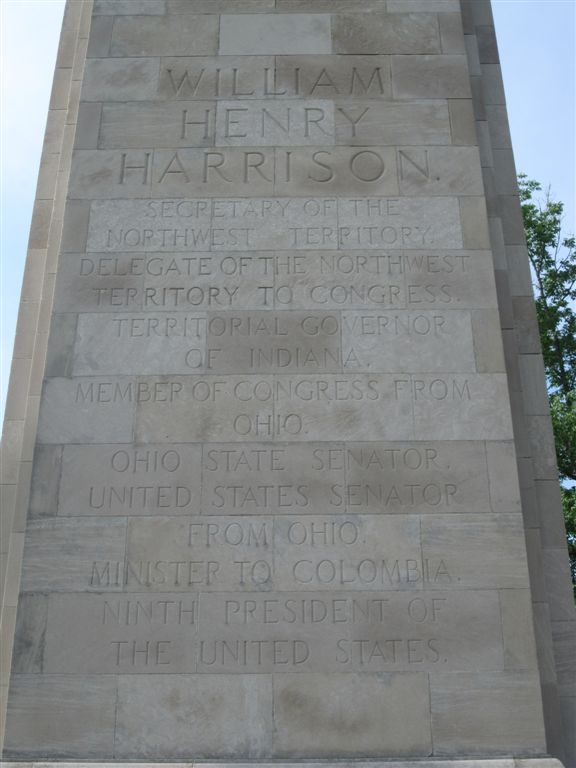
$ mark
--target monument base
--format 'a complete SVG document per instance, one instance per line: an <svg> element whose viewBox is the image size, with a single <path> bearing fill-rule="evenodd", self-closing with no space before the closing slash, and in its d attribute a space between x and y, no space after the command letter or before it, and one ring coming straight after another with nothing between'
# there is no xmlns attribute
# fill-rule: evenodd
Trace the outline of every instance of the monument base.
<svg viewBox="0 0 576 768"><path fill-rule="evenodd" d="M217 768L281 768L457 768L563 768L562 763L556 759L548 757L524 758L503 757L499 758L489 758L475 757L470 759L430 758L415 759L367 760L304 760L296 762L278 761L227 762L213 761L168 762L58 762L35 761L31 762L11 761L0 761L0 768Z"/></svg>

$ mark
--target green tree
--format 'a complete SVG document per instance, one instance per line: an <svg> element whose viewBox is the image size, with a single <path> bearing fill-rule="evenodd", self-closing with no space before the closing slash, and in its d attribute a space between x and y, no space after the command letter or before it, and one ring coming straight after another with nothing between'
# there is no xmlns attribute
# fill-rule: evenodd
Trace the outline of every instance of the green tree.
<svg viewBox="0 0 576 768"><path fill-rule="evenodd" d="M550 190L542 194L542 186L522 173L519 177L520 195L529 256L532 272L541 342L544 360L562 491L562 496L573 582L576 590L576 239L562 236L563 203L552 200Z"/></svg>

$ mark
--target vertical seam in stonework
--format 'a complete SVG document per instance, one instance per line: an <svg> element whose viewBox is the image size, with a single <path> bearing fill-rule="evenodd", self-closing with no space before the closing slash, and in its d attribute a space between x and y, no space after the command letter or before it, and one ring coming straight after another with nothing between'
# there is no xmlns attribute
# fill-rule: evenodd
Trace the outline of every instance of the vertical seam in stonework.
<svg viewBox="0 0 576 768"><path fill-rule="evenodd" d="M113 759L116 759L117 723L118 714L119 696L119 688L120 676L115 674L116 688L115 700L114 721L114 728L112 742L112 746L111 755Z"/></svg>
<svg viewBox="0 0 576 768"><path fill-rule="evenodd" d="M486 474L488 483L489 496L490 504L490 509L492 513L496 513L494 507L492 489L492 484L490 475L490 471L488 457L488 441L484 440L483 442L484 448L484 458L486 470Z"/></svg>
<svg viewBox="0 0 576 768"><path fill-rule="evenodd" d="M430 756L434 756L435 752L434 738L433 717L432 692L432 687L431 672L429 671L425 674L427 675L428 689L429 715L430 737Z"/></svg>

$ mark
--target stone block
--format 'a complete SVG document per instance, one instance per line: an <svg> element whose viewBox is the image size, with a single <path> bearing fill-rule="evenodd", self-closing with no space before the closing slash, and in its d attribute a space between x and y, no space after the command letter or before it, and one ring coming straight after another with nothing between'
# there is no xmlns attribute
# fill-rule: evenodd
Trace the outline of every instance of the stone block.
<svg viewBox="0 0 576 768"><path fill-rule="evenodd" d="M270 99L266 101L252 100L245 103L237 101L219 101L217 108L215 142L216 146L330 146L336 143L334 104L329 100L283 101ZM192 109L190 114L185 120L194 120Z"/></svg>
<svg viewBox="0 0 576 768"><path fill-rule="evenodd" d="M61 673L72 674L124 675L143 674L149 675L188 674L196 672L197 654L196 640L198 615L197 595L176 593L159 594L139 593L114 595L49 594L44 630L43 672L49 675Z"/></svg>
<svg viewBox="0 0 576 768"><path fill-rule="evenodd" d="M346 197L351 193L360 196L395 196L399 193L396 154L392 148L384 147L328 147L319 150L315 148L292 150L289 161L284 150L276 150L276 169L274 189L275 194L283 196L321 195Z"/></svg>
<svg viewBox="0 0 576 768"><path fill-rule="evenodd" d="M304 520L282 516L275 519L274 588L285 591L343 590L359 592L435 589L448 589L451 583L451 560L446 552L422 557L419 519L417 515L367 515L351 514L335 521L331 516L311 516ZM323 537L327 546L318 547Z"/></svg>
<svg viewBox="0 0 576 768"><path fill-rule="evenodd" d="M303 371L318 373L345 371L351 367L355 370L367 370L371 365L367 362L355 361L350 367L346 361L355 355L349 347L349 340L341 338L343 334L339 317L325 313L311 315L303 312L267 312L237 313L232 321L224 315L209 312L206 342L213 358L209 368L212 373L297 373Z"/></svg>
<svg viewBox="0 0 576 768"><path fill-rule="evenodd" d="M463 246L465 249L476 250L486 249L490 248L490 240L485 199L482 197L465 197L460 199L460 209L462 222L463 238Z"/></svg>
<svg viewBox="0 0 576 768"><path fill-rule="evenodd" d="M537 318L535 306L532 296L515 296L512 300L513 313L519 353L524 354L541 354L541 349Z"/></svg>
<svg viewBox="0 0 576 768"><path fill-rule="evenodd" d="M446 313L423 311L419 314L365 311L362 315L342 314L342 353L345 360L357 359L360 364L353 363L356 368L373 372L412 372L475 371L472 343L472 331L470 314L462 311L452 310Z"/></svg>
<svg viewBox="0 0 576 768"><path fill-rule="evenodd" d="M220 36L219 51L220 55L288 55L313 53L318 54L332 54L331 27L329 14L247 15L237 16L228 13L220 18Z"/></svg>
<svg viewBox="0 0 576 768"><path fill-rule="evenodd" d="M165 0L95 0L93 11L94 16L107 15L119 16L122 15L164 15L166 12L166 5Z"/></svg>
<svg viewBox="0 0 576 768"><path fill-rule="evenodd" d="M448 54L461 54L466 52L461 16L457 13L440 13L438 16L442 48L443 53Z"/></svg>
<svg viewBox="0 0 576 768"><path fill-rule="evenodd" d="M25 419L28 394L28 385L30 377L31 365L31 359L26 357L13 359L11 369L5 411L5 417L12 420Z"/></svg>
<svg viewBox="0 0 576 768"><path fill-rule="evenodd" d="M516 754L537 754L545 751L545 738L541 718L542 709L538 677L534 674L493 672L480 674L462 673L452 673L431 675L431 703L433 728L435 735L435 749L438 754L456 754L477 749L477 744L482 743L485 753L512 752ZM489 745L485 738L486 733L491 733Z"/></svg>
<svg viewBox="0 0 576 768"><path fill-rule="evenodd" d="M21 593L19 600L17 618L14 638L13 659L14 674L34 674L41 673L43 668L48 601L48 595L40 593Z"/></svg>
<svg viewBox="0 0 576 768"><path fill-rule="evenodd" d="M141 58L97 58L87 59L84 74L81 95L83 102L100 102L131 101L151 99L155 98L160 66L158 58Z"/></svg>
<svg viewBox="0 0 576 768"><path fill-rule="evenodd" d="M479 59L479 53L476 35L466 33L464 36L464 40L467 56L470 75L474 77L482 77L482 71Z"/></svg>
<svg viewBox="0 0 576 768"><path fill-rule="evenodd" d="M493 25L481 25L476 27L476 33L478 44L480 60L481 64L496 64L499 62L496 35Z"/></svg>
<svg viewBox="0 0 576 768"><path fill-rule="evenodd" d="M146 316L124 313L114 314L108 313L84 314L79 316L74 351L71 355L71 371L74 376L106 375L167 374L178 373L182 374L206 370L205 315L193 314L146 313Z"/></svg>
<svg viewBox="0 0 576 768"><path fill-rule="evenodd" d="M336 135L337 143L348 145L433 145L450 143L450 120L445 104L432 102L403 104L399 103L370 103L365 106L355 104L351 102L337 101L335 107ZM437 155L431 149L433 157ZM408 149L405 154L410 154Z"/></svg>
<svg viewBox="0 0 576 768"><path fill-rule="evenodd" d="M198 671L216 673L275 673L280 680L287 673L298 673L305 678L314 673L371 673L377 675L389 672L408 672L441 669L491 669L502 666L501 624L497 595L493 592L434 592L434 596L420 597L411 592L371 592L368 597L343 591L306 592L281 592L253 593L243 596L233 593L200 594ZM229 651L237 646L239 631L246 642L246 657L237 658Z"/></svg>
<svg viewBox="0 0 576 768"><path fill-rule="evenodd" d="M560 700L561 708L561 714L564 731L567 736L565 741L566 747L567 760L573 761L576 757L576 733L572 726L573 721L576 717L576 697L566 697L562 696Z"/></svg>
<svg viewBox="0 0 576 768"><path fill-rule="evenodd" d="M299 13L313 12L341 13L375 11L386 11L386 4L385 0L365 0L361 3L356 0L277 0L276 5L277 11L282 13L301 12Z"/></svg>
<svg viewBox="0 0 576 768"><path fill-rule="evenodd" d="M69 200L66 207L66 214L64 218L61 241L61 245L62 253L73 252L82 252L86 246L86 240L88 229L89 214L90 208L89 204L80 200Z"/></svg>
<svg viewBox="0 0 576 768"><path fill-rule="evenodd" d="M548 599L550 607L550 617L552 622L559 621L573 621L576 617L572 588L568 577L570 566L566 547L555 549L542 549L542 562Z"/></svg>
<svg viewBox="0 0 576 768"><path fill-rule="evenodd" d="M410 415L412 409L409 396L404 394L396 400L393 375L341 374L326 374L315 381L301 375L279 376L274 380L269 376L263 375L248 381L238 376L231 376L225 380L212 375L206 376L172 377L169 382L151 378L143 379L151 392L166 388L172 395L172 402L139 402L135 435L139 441L177 442L202 439L207 442L235 442L253 438L268 441L276 437L291 442L307 439L348 440L409 439L413 437Z"/></svg>
<svg viewBox="0 0 576 768"><path fill-rule="evenodd" d="M200 513L200 496L201 450L199 446L186 445L134 447L130 445L66 446L62 452L59 515L77 517L91 515L105 516L170 515L192 515Z"/></svg>
<svg viewBox="0 0 576 768"><path fill-rule="evenodd" d="M384 751L402 755L428 755L431 749L428 691L428 683L425 674L414 672L399 674L382 674L376 677L359 674L336 675L284 675L274 679L274 707L276 731L274 753L279 756L295 755L329 758L338 755L352 755L361 752L365 755L379 755ZM410 725L397 702L401 699L411 712Z"/></svg>
<svg viewBox="0 0 576 768"><path fill-rule="evenodd" d="M480 373L506 372L500 330L500 319L498 311L494 310L474 310L471 315L474 340L474 348L476 364L476 370Z"/></svg>
<svg viewBox="0 0 576 768"><path fill-rule="evenodd" d="M202 515L227 515L300 514L305 515L326 512L341 513L347 510L345 501L337 491L345 487L346 449L342 443L309 443L295 445L280 443L273 446L265 443L252 443L244 448L236 444L216 444L204 447L202 465ZM350 446L351 454L365 463L367 454L372 452L369 446Z"/></svg>
<svg viewBox="0 0 576 768"><path fill-rule="evenodd" d="M386 55L323 55L321 59L314 55L308 56L276 56L276 77L259 78L260 90L266 96L273 95L277 96L324 99L366 98L372 100L391 98L391 57ZM387 102L388 109L394 106L391 102ZM377 107L371 100L370 107Z"/></svg>
<svg viewBox="0 0 576 768"><path fill-rule="evenodd" d="M87 56L88 59L93 58L107 57L110 52L110 47L114 18L111 16L93 17L90 26L90 32L88 41Z"/></svg>
<svg viewBox="0 0 576 768"><path fill-rule="evenodd" d="M65 443L130 442L132 438L132 427L135 402L137 398L163 396L158 393L164 387L157 387L152 391L147 391L132 377L110 379L92 378L80 378L76 379L56 378L47 380L44 387L38 430L38 443Z"/></svg>
<svg viewBox="0 0 576 768"><path fill-rule="evenodd" d="M394 97L398 99L453 99L458 98L469 99L471 95L465 55L398 55L392 57L392 84Z"/></svg>
<svg viewBox="0 0 576 768"><path fill-rule="evenodd" d="M511 147L511 140L506 109L504 105L486 105L486 113L492 146L496 149L507 149Z"/></svg>
<svg viewBox="0 0 576 768"><path fill-rule="evenodd" d="M528 255L526 246L522 245L511 245L506 247L506 257L509 268L509 276L510 292L512 296L527 296L532 297L532 283Z"/></svg>
<svg viewBox="0 0 576 768"><path fill-rule="evenodd" d="M3 607L16 607L18 602L19 589L21 584L21 577L20 572L24 547L24 533L11 531L8 549L8 555L4 582L3 587Z"/></svg>
<svg viewBox="0 0 576 768"><path fill-rule="evenodd" d="M550 420L547 415L528 415L526 418L526 425L533 458L534 470L534 477L539 480L546 479L554 479L558 477L557 462L554 437Z"/></svg>
<svg viewBox="0 0 576 768"><path fill-rule="evenodd" d="M544 712L544 722L546 737L546 741L549 751L564 758L564 744L562 714L557 688L555 683L545 683L541 685L542 700Z"/></svg>
<svg viewBox="0 0 576 768"><path fill-rule="evenodd" d="M188 759L192 753L198 758L207 757L258 759L270 754L271 746L273 694L271 677L261 675L239 675L233 676L211 675L194 676L178 675L149 676L145 675L127 675L119 678L115 755L120 756ZM154 729L149 728L149 722L154 722ZM220 726L226 721L226 729Z"/></svg>
<svg viewBox="0 0 576 768"><path fill-rule="evenodd" d="M340 248L352 250L372 248L399 249L420 251L425 248L434 250L443 249L456 250L462 248L462 233L457 199L447 197L429 198L421 197L373 200L342 199L338 200L338 215Z"/></svg>
<svg viewBox="0 0 576 768"><path fill-rule="evenodd" d="M274 587L273 559L272 518L262 517L255 521L233 517L211 517L209 521L203 522L188 518L163 517L131 518L128 523L125 578L126 591L170 591L187 592L191 590L214 591L244 591L252 589L269 590Z"/></svg>
<svg viewBox="0 0 576 768"><path fill-rule="evenodd" d="M72 366L74 343L77 325L77 315L69 313L64 314L54 314L52 318L51 329L51 339L47 354L45 372L45 377L66 377L71 375L72 371Z"/></svg>
<svg viewBox="0 0 576 768"><path fill-rule="evenodd" d="M99 143L100 148L194 147L209 146L214 145L214 136L216 113L214 102L195 101L172 104L161 102L111 104L103 106Z"/></svg>
<svg viewBox="0 0 576 768"><path fill-rule="evenodd" d="M565 544L566 534L564 520L561 510L561 501L560 488L558 482L551 480L539 480L534 483L540 515L542 543L545 548L560 548Z"/></svg>
<svg viewBox="0 0 576 768"><path fill-rule="evenodd" d="M30 249L45 249L47 246L51 220L52 208L52 201L48 200L36 200L33 210L29 241L28 245Z"/></svg>
<svg viewBox="0 0 576 768"><path fill-rule="evenodd" d="M512 438L512 424L509 410L506 378L504 374L447 374L434 376L430 374L415 374L409 377L398 374L395 383L399 398L413 400L415 431L419 439L470 439L505 440Z"/></svg>
<svg viewBox="0 0 576 768"><path fill-rule="evenodd" d="M168 16L120 17L115 20L110 47L110 55L114 57L129 57L210 55L218 53L218 17L205 15L170 15Z"/></svg>
<svg viewBox="0 0 576 768"><path fill-rule="evenodd" d="M5 755L12 758L45 759L66 759L81 754L87 758L112 758L114 735L114 707L109 706L116 696L116 679L111 676L82 676L72 677L68 675L41 676L36 675L13 675L11 686L7 719L7 733L5 745Z"/></svg>
<svg viewBox="0 0 576 768"><path fill-rule="evenodd" d="M576 619L569 621L553 621L551 624L555 656L558 687L558 692L561 697L576 696L576 667L575 663L576 649L573 641L576 631Z"/></svg>
<svg viewBox="0 0 576 768"><path fill-rule="evenodd" d="M175 14L200 13L208 13L212 14L219 13L252 13L273 11L275 7L275 0L167 0L168 4L168 12Z"/></svg>
<svg viewBox="0 0 576 768"><path fill-rule="evenodd" d="M116 579L115 563L123 561L125 544L125 522L122 518L102 520L94 518L82 520L47 519L31 521L28 526L21 587L23 591L35 591L50 590L70 592L119 590L120 585Z"/></svg>
<svg viewBox="0 0 576 768"><path fill-rule="evenodd" d="M95 149L98 145L98 138L100 129L101 111L101 104L95 103L81 103L79 109L74 145L75 149Z"/></svg>
<svg viewBox="0 0 576 768"><path fill-rule="evenodd" d="M549 413L549 405L545 374L544 363L541 355L531 355L521 354L518 359L525 412L529 415L545 415Z"/></svg>
<svg viewBox="0 0 576 768"><path fill-rule="evenodd" d="M408 12L412 13L419 12L433 13L437 12L441 13L456 12L460 10L458 0L388 0L388 12L393 13L397 12L404 13Z"/></svg>
<svg viewBox="0 0 576 768"><path fill-rule="evenodd" d="M67 253L61 256L59 274L55 289L54 309L57 313L126 311L142 309L143 302L144 271L146 266L146 257L139 255L117 253L112 257L108 254L89 253L91 254ZM86 217L86 231L88 228L88 217Z"/></svg>
<svg viewBox="0 0 576 768"><path fill-rule="evenodd" d="M422 556L432 562L443 560L450 575L450 583L456 588L478 588L482 586L492 588L525 588L528 572L526 562L522 520L520 514L505 514L499 515L485 514L481 515L429 515L422 518Z"/></svg>
<svg viewBox="0 0 576 768"><path fill-rule="evenodd" d="M481 165L477 147L434 147L420 151L411 149L400 150L398 160L400 184L400 190L403 195L468 196L481 194L483 190Z"/></svg>
<svg viewBox="0 0 576 768"><path fill-rule="evenodd" d="M527 588L520 590L500 590L500 604L502 619L502 628L504 643L504 661L506 670L534 669L537 665L536 650L533 631L533 617L530 592Z"/></svg>
<svg viewBox="0 0 576 768"><path fill-rule="evenodd" d="M501 71L499 66L495 64L481 64L483 87L483 91L486 109L490 105L500 105L504 106L506 104Z"/></svg>
<svg viewBox="0 0 576 768"><path fill-rule="evenodd" d="M487 121L478 121L476 125L478 134L478 141L482 166L484 168L493 168L494 162L494 157L492 151L492 146L489 133L489 127Z"/></svg>
<svg viewBox="0 0 576 768"><path fill-rule="evenodd" d="M491 509L495 512L520 512L518 474L516 464L517 459L513 442L487 442L486 447L488 472L490 480Z"/></svg>
<svg viewBox="0 0 576 768"><path fill-rule="evenodd" d="M294 60L290 56L286 79L289 83L279 85L279 76L275 74L275 61L273 56L242 56L208 57L165 57L161 60L160 73L156 98L168 100L186 100L240 99L245 100L269 97L297 97L301 95L298 91L298 76L294 71L293 61L301 62L299 57ZM318 80L321 70L317 64L313 65L315 74L312 86ZM313 97L323 98L322 90ZM307 90L310 96L311 85Z"/></svg>
<svg viewBox="0 0 576 768"><path fill-rule="evenodd" d="M62 447L55 445L38 445L35 450L29 513L31 518L52 517L57 514L59 485L60 481Z"/></svg>
<svg viewBox="0 0 576 768"><path fill-rule="evenodd" d="M491 255L489 251L459 251L450 256L445 252L436 251L428 252L415 251L399 260L400 267L405 274L407 307L414 310L437 310L442 305L461 305L473 308L486 308L495 307L494 278ZM396 269L396 257L390 256L390 263L392 276Z"/></svg>
<svg viewBox="0 0 576 768"><path fill-rule="evenodd" d="M388 14L371 13L366 15L344 14L333 17L332 26L332 33L334 52L346 54L440 54L440 35L431 15L423 14Z"/></svg>
<svg viewBox="0 0 576 768"><path fill-rule="evenodd" d="M479 136L477 136L477 126L475 120L472 101L471 99L450 99L448 102L449 108L452 142L454 145L467 146L476 146L479 142Z"/></svg>

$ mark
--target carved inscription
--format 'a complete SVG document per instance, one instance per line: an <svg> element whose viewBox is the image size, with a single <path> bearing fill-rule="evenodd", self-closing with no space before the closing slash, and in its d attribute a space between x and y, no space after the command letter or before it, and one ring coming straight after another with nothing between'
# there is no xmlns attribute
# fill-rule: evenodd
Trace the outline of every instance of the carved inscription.
<svg viewBox="0 0 576 768"><path fill-rule="evenodd" d="M435 248L462 246L457 201L449 198L420 199L290 199L276 198L251 200L227 199L216 200L122 201L115 203L93 202L90 221L89 250L122 252L131 251L171 252L176 251L223 251L282 250L293 249L354 250L376 248L385 250ZM442 229L437 222L440 215L445 218Z"/></svg>
<svg viewBox="0 0 576 768"><path fill-rule="evenodd" d="M124 57L115 29L110 57L88 60L83 97L101 107L95 141L74 153L68 197L83 215L87 239L61 254L55 297L54 347L40 413L39 440L50 468L50 505L44 520L33 520L22 582L45 627L40 666L45 675L109 675L127 686L128 675L250 675L267 683L266 674L367 673L470 672L505 669L500 591L521 582L523 538L499 484L509 464L512 435L506 378L486 343L487 310L497 311L492 254L482 246L482 210L470 216L471 205L484 194L478 148L459 145L456 107L446 98L406 98L391 79L399 62L386 55ZM454 67L454 54L439 62Z"/></svg>

